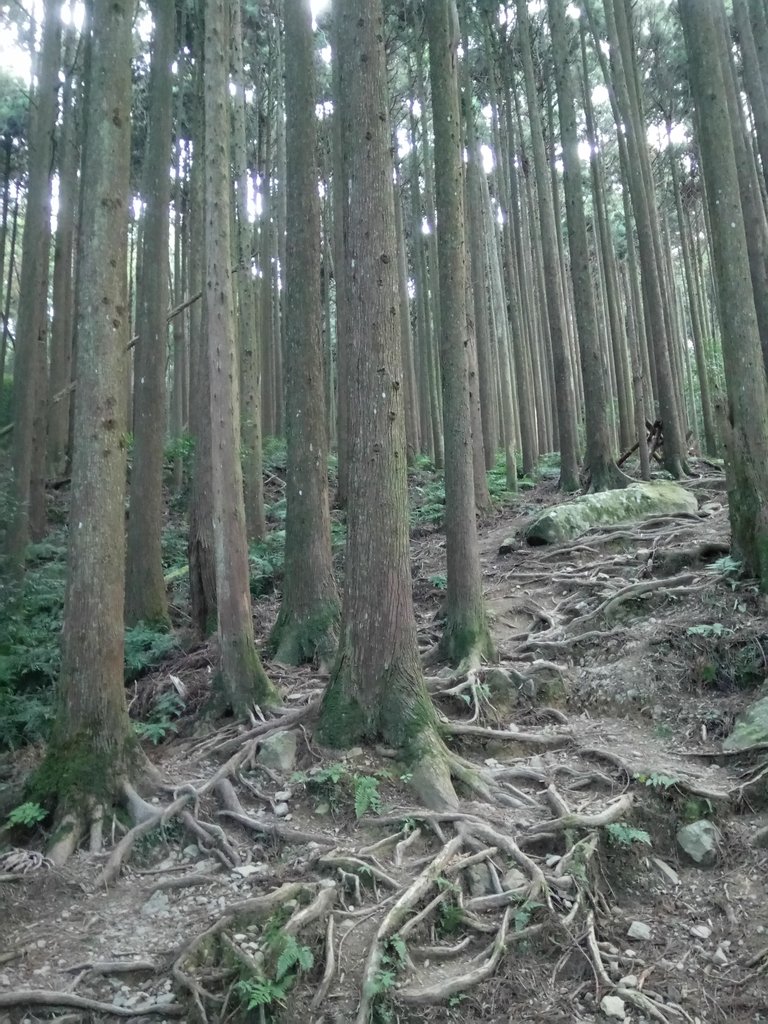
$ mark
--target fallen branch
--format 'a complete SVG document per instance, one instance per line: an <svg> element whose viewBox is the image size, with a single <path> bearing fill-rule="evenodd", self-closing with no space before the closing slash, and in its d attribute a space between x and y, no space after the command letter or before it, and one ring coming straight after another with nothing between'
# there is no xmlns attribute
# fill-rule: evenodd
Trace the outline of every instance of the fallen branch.
<svg viewBox="0 0 768 1024"><path fill-rule="evenodd" d="M67 1007L122 1017L136 1017L148 1015L156 1015L170 1017L183 1017L186 1009L179 1004L149 1003L134 1007L124 1007L73 994L44 990L19 990L14 992L0 993L0 1008L27 1006Z"/></svg>

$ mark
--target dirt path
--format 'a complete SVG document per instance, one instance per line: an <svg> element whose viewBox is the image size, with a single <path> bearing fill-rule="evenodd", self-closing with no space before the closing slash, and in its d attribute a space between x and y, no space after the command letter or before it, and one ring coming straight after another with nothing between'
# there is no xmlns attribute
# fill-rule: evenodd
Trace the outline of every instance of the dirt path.
<svg viewBox="0 0 768 1024"><path fill-rule="evenodd" d="M456 750L473 766L458 821L441 822L412 806L412 794L386 752L353 751L339 759L299 734L297 767L304 775L262 767L249 755L231 776L250 825L220 814L222 792L205 786L224 759L248 742L232 726L215 737L177 741L157 751L168 777L204 792L193 816L208 830L192 838L177 819L140 839L115 885L98 881L107 855L78 854L65 871L37 870L0 883L0 1022L112 1020L118 1011L144 1021L265 1019L355 1022L364 969L368 972L369 1019L380 1024L424 1020L551 1022L606 1021L609 1006L631 1021L768 1022L768 854L752 841L765 820L763 784L750 785L749 763L713 756L737 713L768 673L763 657L768 621L760 598L696 553L727 538L727 518L716 493L700 495L701 516L594 534L559 548L527 548L518 537L527 513L556 497L551 483L522 498L515 510L482 526L483 575L505 676L485 668L467 679L443 677L429 681ZM415 591L424 648L435 637L445 553L438 533L419 536L413 546ZM722 831L716 866L704 870L683 861L676 840L678 827L697 819L713 819ZM307 671L291 676L290 713L310 705L323 683ZM237 1017L237 983L262 977L274 988L258 988L264 1010ZM9 1005L21 989L60 993L58 1010ZM353 808L361 786L374 785L375 797L358 820ZM404 923L431 902L435 906L399 945ZM388 928L386 915L402 903L404 913ZM280 990L278 961L291 961ZM78 999L95 1000L110 1007L76 1005ZM211 927L211 938L191 947Z"/></svg>

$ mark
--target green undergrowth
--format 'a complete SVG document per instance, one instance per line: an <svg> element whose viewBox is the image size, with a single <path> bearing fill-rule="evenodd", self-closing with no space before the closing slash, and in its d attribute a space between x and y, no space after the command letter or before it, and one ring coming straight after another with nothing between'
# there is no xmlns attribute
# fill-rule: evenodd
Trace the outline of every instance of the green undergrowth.
<svg viewBox="0 0 768 1024"><path fill-rule="evenodd" d="M308 793L322 809L324 804L328 812L337 815L353 809L355 817L359 819L369 812L377 814L382 812L382 799L379 786L381 781L391 778L386 771L376 771L369 774L354 771L339 761L322 767L317 766L306 772L295 772L292 777L292 783L303 785Z"/></svg>
<svg viewBox="0 0 768 1024"><path fill-rule="evenodd" d="M16 580L7 574L0 576L0 752L46 738L53 715L53 689L60 667L60 645L66 578L66 537L64 531L56 531L43 543L30 545L27 551L27 567L23 580ZM142 623L125 631L125 680L131 683L178 649L178 641L172 633L159 631Z"/></svg>
<svg viewBox="0 0 768 1024"><path fill-rule="evenodd" d="M439 527L443 524L445 509L445 493L444 478L442 472L435 469L431 462L424 456L419 456L414 462L409 475L410 491L410 514L411 526L415 528L429 526ZM495 506L502 507L508 505L517 499L518 495L507 488L506 465L505 455L503 451L497 453L494 466L486 473L490 497ZM534 486L536 481L522 475L522 468L518 465L518 490L531 490ZM548 473L549 462L542 460L541 466Z"/></svg>

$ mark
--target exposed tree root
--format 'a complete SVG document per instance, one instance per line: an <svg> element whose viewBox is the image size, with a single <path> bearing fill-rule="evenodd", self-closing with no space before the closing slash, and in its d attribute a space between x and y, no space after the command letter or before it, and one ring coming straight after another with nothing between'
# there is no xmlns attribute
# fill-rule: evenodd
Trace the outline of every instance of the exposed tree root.
<svg viewBox="0 0 768 1024"><path fill-rule="evenodd" d="M14 992L0 993L0 1008L11 1008L23 1006L50 1007L67 1007L120 1017L138 1017L148 1015L154 1015L170 1017L184 1017L184 1008L178 1004L156 1003L148 1002L139 1006L128 1008L68 993L40 990L20 990Z"/></svg>

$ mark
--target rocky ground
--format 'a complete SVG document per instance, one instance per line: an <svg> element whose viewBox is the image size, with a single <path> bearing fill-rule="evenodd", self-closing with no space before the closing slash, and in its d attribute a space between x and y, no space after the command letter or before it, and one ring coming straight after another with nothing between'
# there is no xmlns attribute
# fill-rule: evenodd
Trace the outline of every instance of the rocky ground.
<svg viewBox="0 0 768 1024"><path fill-rule="evenodd" d="M763 600L730 562L722 480L693 481L697 510L618 527L602 526L573 541L530 547L522 534L532 513L562 500L550 479L483 524L481 538L485 586L501 661L457 676L445 670L428 679L456 761L461 807L454 813L434 815L415 805L408 772L387 750L326 751L312 741L312 714L324 682L316 673L269 666L287 698L282 715L204 734L191 713L177 738L150 749L169 784L144 823L130 832L117 820L105 828L106 852L81 852L60 872L39 863L31 849L0 861L0 1022L134 1020L372 1022L448 1021L591 1022L617 1021L768 1022L768 847L765 779L768 775L767 609ZM424 528L413 540L414 589L424 650L438 636L445 556L442 533ZM181 682L194 700L204 695L213 653L200 649L140 684L158 691ZM258 626L266 631L275 602L257 607Z"/></svg>

